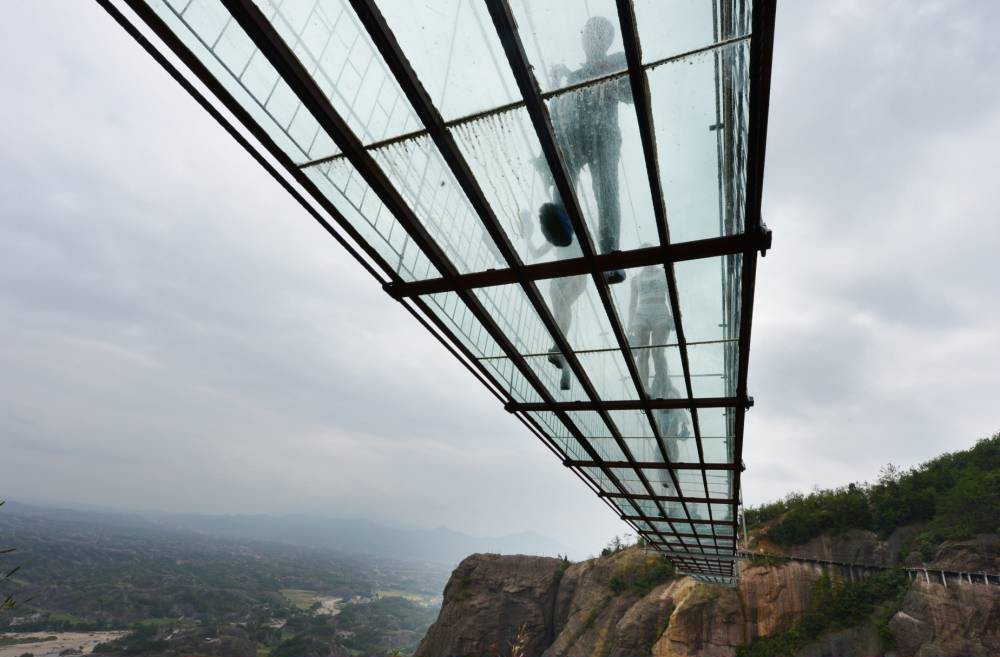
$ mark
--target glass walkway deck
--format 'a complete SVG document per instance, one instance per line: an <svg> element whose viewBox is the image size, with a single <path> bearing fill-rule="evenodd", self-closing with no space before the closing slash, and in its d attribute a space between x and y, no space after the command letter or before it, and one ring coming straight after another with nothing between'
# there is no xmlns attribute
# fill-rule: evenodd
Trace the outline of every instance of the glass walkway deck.
<svg viewBox="0 0 1000 657"><path fill-rule="evenodd" d="M287 191L515 415L651 546L664 552L682 571L708 582L733 584L739 532L744 414L751 404L746 385L757 256L771 245L760 215L774 16L774 0L652 0L215 0L97 0Z"/></svg>

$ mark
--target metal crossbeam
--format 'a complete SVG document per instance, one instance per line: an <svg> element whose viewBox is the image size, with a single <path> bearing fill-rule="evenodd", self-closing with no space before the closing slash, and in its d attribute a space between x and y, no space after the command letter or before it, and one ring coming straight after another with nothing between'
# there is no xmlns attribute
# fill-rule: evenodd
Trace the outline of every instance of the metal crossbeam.
<svg viewBox="0 0 1000 657"><path fill-rule="evenodd" d="M627 461L594 461L567 459L562 462L568 467L598 467L602 465L614 468L622 468L637 467L643 469L655 469L699 470L718 471L731 471L739 469L739 465L726 463L701 463L679 462L668 463L658 462L643 462L631 463Z"/></svg>
<svg viewBox="0 0 1000 657"><path fill-rule="evenodd" d="M758 233L732 235L603 254L596 254L589 260L584 257L570 258L526 265L517 268L497 269L458 275L454 277L392 283L385 286L386 292L397 298L519 283L523 281L537 281L567 276L586 275L595 270L602 271L637 268L705 258L743 253L748 250L767 248L766 235Z"/></svg>
<svg viewBox="0 0 1000 657"><path fill-rule="evenodd" d="M669 549L677 546L673 544L657 542L652 542L651 545L657 546L658 550L662 553L668 556L681 557L690 557L690 553ZM704 556L694 560L695 561L705 560L710 562L713 561L720 561L735 562L742 558L733 554L713 554L705 553ZM722 573L726 571L718 571Z"/></svg>
<svg viewBox="0 0 1000 657"><path fill-rule="evenodd" d="M675 518L656 518L655 521L663 521L667 520L677 523L700 524L711 525L734 526L738 525L736 521L711 520L705 519L698 519L692 520L685 518ZM624 520L631 522L638 522L648 520L647 518L625 514L619 516ZM727 535L720 535L720 538L725 538Z"/></svg>
<svg viewBox="0 0 1000 657"><path fill-rule="evenodd" d="M601 496L607 497L613 499L647 500L654 501L682 502L724 504L737 504L736 498L715 498L683 496L649 495L643 494L602 492ZM697 522L697 519L691 519L684 522ZM662 520L658 518L652 518L655 520Z"/></svg>
<svg viewBox="0 0 1000 657"><path fill-rule="evenodd" d="M676 409L735 407L748 402L735 397L714 398L674 399L649 398L636 400L599 400L595 402L578 401L558 402L552 404L515 402L506 404L505 409L511 412L526 411L561 410L572 411Z"/></svg>

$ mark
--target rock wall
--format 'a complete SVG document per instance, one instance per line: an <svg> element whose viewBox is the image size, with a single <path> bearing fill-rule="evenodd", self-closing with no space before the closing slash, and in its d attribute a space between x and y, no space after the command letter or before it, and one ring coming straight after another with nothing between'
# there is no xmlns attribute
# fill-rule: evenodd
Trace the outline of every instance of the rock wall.
<svg viewBox="0 0 1000 657"><path fill-rule="evenodd" d="M890 621L890 629L895 639L899 655L909 657L936 657L942 655L1000 655L1000 587L983 585L947 586L938 583L917 581L912 584L900 609Z"/></svg>
<svg viewBox="0 0 1000 657"><path fill-rule="evenodd" d="M520 645L519 655L591 657L651 655L655 657L734 656L736 648L760 636L771 636L789 629L810 606L815 583L823 574L821 567L805 563L743 564L738 588L703 585L688 578L673 578L647 590L630 584L629 573L642 572L654 557L634 549L564 567L558 560L543 557L474 555L461 563L446 586L441 614L417 650L416 657L511 655L514 645ZM914 582L889 627L898 648L889 654L898 657L928 657L932 655L1000 655L1000 587ZM803 651L802 655L870 656L880 654L881 638L871 623L829 634ZM952 566L960 566L963 550L983 559L994 559L992 539L985 537L962 545L952 545L940 557L953 559ZM871 537L847 537L853 545L821 547L820 558L838 558L870 548L858 547Z"/></svg>
<svg viewBox="0 0 1000 657"><path fill-rule="evenodd" d="M479 655L510 655L516 641L521 640L524 655L539 655L553 642L553 617L562 564L557 558L475 554L462 561L453 573L444 591L444 602L438 618L418 647L415 655L436 656Z"/></svg>

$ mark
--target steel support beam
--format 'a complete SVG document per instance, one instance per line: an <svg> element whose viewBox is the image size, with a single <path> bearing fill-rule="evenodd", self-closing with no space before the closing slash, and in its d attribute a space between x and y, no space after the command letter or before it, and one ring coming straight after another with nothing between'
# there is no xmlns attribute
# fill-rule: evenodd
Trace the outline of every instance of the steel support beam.
<svg viewBox="0 0 1000 657"><path fill-rule="evenodd" d="M735 527L737 523L733 521L698 519L692 520L685 518L675 518L654 518L655 521L670 521L676 523L699 524L710 525L731 526ZM621 515L620 517L624 520L632 522L648 521L648 518L630 515ZM727 535L719 535L719 538L730 538L733 536Z"/></svg>
<svg viewBox="0 0 1000 657"><path fill-rule="evenodd" d="M563 461L564 466L581 468L588 467L595 467L628 468L633 467L658 470L665 469L688 470L727 471L739 470L739 466L735 464L719 463L675 462L671 463L657 462L641 462L633 463L626 461L593 461L573 459L568 459Z"/></svg>
<svg viewBox="0 0 1000 657"><path fill-rule="evenodd" d="M652 542L651 545L657 546L658 550L665 555L675 557L686 557L691 560L691 553L678 551L668 548L673 547L678 547L671 544ZM692 560L695 561L705 560L708 561L721 561L734 562L741 559L734 554L703 554Z"/></svg>
<svg viewBox="0 0 1000 657"><path fill-rule="evenodd" d="M518 268L496 269L458 275L454 277L392 283L385 286L386 291L395 298L407 297L519 283L525 281L537 281L566 276L589 275L595 267L599 271L637 268L740 253L764 247L763 236L758 233L733 235L644 248L603 254L595 254L591 260L581 257L524 265Z"/></svg>
<svg viewBox="0 0 1000 657"><path fill-rule="evenodd" d="M736 498L714 498L683 496L651 495L644 494L624 493L614 493L601 491L600 496L615 499L648 500L652 501L683 502L714 504L736 504ZM695 518L684 522L699 522ZM663 520L659 518L653 518L653 520Z"/></svg>
<svg viewBox="0 0 1000 657"><path fill-rule="evenodd" d="M561 410L568 411L626 410L712 408L734 407L747 404L747 400L741 400L735 397L717 398L671 399L620 400L599 400L595 403L583 401L557 402L552 404L540 403L528 403L512 402L505 405L505 409L510 412L529 411Z"/></svg>
<svg viewBox="0 0 1000 657"><path fill-rule="evenodd" d="M759 233L767 236L767 243L770 247L770 234L761 218L761 208L769 106L776 0L755 0L752 15L754 37L751 41L749 69L749 123L748 127L745 229L748 233ZM747 379L756 273L757 250L745 252L743 259L739 367L736 396L747 397ZM734 451L738 459L742 453L745 424L745 409L737 407L735 415L735 436ZM741 471L737 470L734 482L735 491L741 491Z"/></svg>

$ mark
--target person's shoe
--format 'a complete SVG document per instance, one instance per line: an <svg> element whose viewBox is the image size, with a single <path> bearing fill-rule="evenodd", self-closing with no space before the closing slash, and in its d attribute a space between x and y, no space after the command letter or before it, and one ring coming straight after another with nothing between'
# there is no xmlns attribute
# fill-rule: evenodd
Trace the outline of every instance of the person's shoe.
<svg viewBox="0 0 1000 657"><path fill-rule="evenodd" d="M562 373L560 383L560 390L569 390L571 386L570 372L568 367L562 369Z"/></svg>
<svg viewBox="0 0 1000 657"><path fill-rule="evenodd" d="M604 272L604 279L609 285L618 284L622 282L626 279L626 275L624 269L608 270Z"/></svg>

